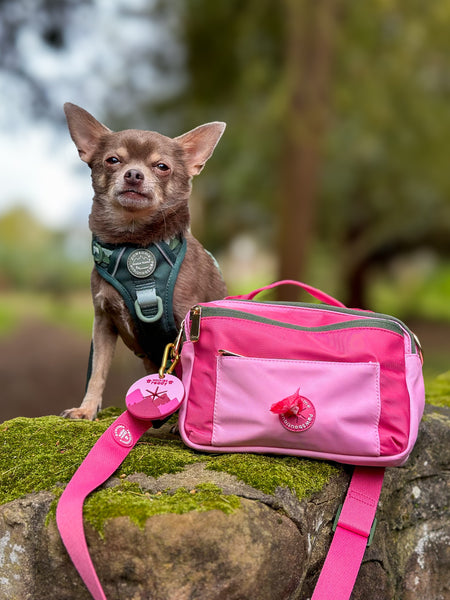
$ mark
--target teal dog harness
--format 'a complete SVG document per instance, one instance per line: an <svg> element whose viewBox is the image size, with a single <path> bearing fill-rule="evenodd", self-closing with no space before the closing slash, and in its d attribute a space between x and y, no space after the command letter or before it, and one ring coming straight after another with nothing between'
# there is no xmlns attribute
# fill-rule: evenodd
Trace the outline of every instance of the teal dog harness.
<svg viewBox="0 0 450 600"><path fill-rule="evenodd" d="M168 243L160 241L146 246L106 244L94 237L92 243L92 252L97 272L120 293L132 317L136 327L138 340L145 354L156 364L160 362L165 346L176 338L178 332L173 313L173 296L175 284L186 252L186 238L174 238Z"/></svg>

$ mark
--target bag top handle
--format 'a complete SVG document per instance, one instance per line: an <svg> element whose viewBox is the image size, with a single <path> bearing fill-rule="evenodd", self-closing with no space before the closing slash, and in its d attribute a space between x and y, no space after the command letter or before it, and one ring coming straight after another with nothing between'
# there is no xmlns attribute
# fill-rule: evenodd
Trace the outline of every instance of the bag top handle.
<svg viewBox="0 0 450 600"><path fill-rule="evenodd" d="M338 300L320 290L302 282L291 280L281 280L257 289L247 294L227 297L226 299L237 299L252 300L261 292L275 288L281 285L294 285L301 288L320 301L326 304L343 308L346 308L344 304Z"/></svg>

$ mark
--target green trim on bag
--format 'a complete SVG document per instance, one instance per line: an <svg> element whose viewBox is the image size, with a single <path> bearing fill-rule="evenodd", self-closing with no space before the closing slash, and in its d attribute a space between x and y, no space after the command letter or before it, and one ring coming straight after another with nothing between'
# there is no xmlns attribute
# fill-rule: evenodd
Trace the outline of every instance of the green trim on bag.
<svg viewBox="0 0 450 600"><path fill-rule="evenodd" d="M411 343L411 352L417 351L414 337L412 333L402 322L385 315L374 313L370 313L370 317L337 323L330 325L311 327L302 326L272 319L251 313L231 308L215 307L206 306L202 305L202 318L215 317L226 317L247 320L295 330L317 332L334 331L355 328L378 328L396 333L402 336L406 333L410 337ZM349 309L344 309L337 311L334 309L335 312L358 315L362 311L356 311ZM290 304L290 306L313 307L317 310L318 306L313 304L309 305Z"/></svg>

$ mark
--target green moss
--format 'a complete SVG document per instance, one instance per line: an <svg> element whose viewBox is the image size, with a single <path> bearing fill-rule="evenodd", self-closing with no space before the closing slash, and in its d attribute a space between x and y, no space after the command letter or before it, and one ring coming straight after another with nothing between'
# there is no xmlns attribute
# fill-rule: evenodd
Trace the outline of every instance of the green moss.
<svg viewBox="0 0 450 600"><path fill-rule="evenodd" d="M197 454L190 450L179 440L161 440L149 437L144 439L133 449L116 474L122 474L129 475L133 473L138 472L154 477L159 477L166 473L174 473L182 471L186 465L204 461L204 457Z"/></svg>
<svg viewBox="0 0 450 600"><path fill-rule="evenodd" d="M113 421L113 417L104 418L94 422L84 421L72 421L59 417L50 416L33 419L19 418L0 424L0 505L30 493L45 490L51 490L57 485L67 483L97 440ZM178 440L166 441L144 436L131 452L118 471L116 475L142 472L150 476L157 477L165 473L179 472L187 465L204 459L189 450Z"/></svg>
<svg viewBox="0 0 450 600"><path fill-rule="evenodd" d="M73 421L53 416L31 419L19 418L0 424L0 505L30 493L45 490L55 491L55 486L63 487L70 479L97 440L115 419L117 410L110 409L102 412L98 421ZM338 473L338 468L322 461L313 461L295 458L247 454L231 454L216 456L198 453L186 447L181 440L163 440L145 434L116 472L115 476L126 475L138 472L157 478L164 474L181 472L187 465L199 462L207 463L209 469L229 473L245 483L270 495L279 487L286 487L295 492L299 499L320 490L334 474Z"/></svg>
<svg viewBox="0 0 450 600"><path fill-rule="evenodd" d="M293 491L300 500L315 492L320 491L332 476L339 473L339 468L323 461L313 461L291 457L279 457L249 454L228 454L215 458L207 467L208 469L227 472L247 484L268 494L273 494L278 487L286 487Z"/></svg>
<svg viewBox="0 0 450 600"><path fill-rule="evenodd" d="M67 483L74 472L90 449L112 420L92 423L82 421L72 422L58 417L50 416L35 419L17 418L0 424L0 503L4 503L29 493L42 490L49 490L58 483Z"/></svg>
<svg viewBox="0 0 450 600"><path fill-rule="evenodd" d="M446 426L450 426L450 419L448 416L441 413L435 412L434 412L426 414L423 418L423 420L426 421L433 420L438 421Z"/></svg>
<svg viewBox="0 0 450 600"><path fill-rule="evenodd" d="M225 495L219 487L210 483L199 484L195 489L180 488L173 492L161 492L154 494L143 491L137 483L123 481L119 485L97 491L89 496L84 505L83 510L84 520L103 536L105 522L109 519L126 516L140 528L144 527L147 519L155 515L168 513L183 514L193 511L204 512L212 510L220 510L226 514L230 514L241 507L240 497L233 495ZM57 503L63 491L61 488L54 488L55 499L50 508L46 520L46 524L55 519Z"/></svg>
<svg viewBox="0 0 450 600"><path fill-rule="evenodd" d="M100 420L104 420L110 418L114 418L114 419L120 416L124 411L124 407L121 408L117 407L109 407L102 409L98 414L97 419Z"/></svg>
<svg viewBox="0 0 450 600"><path fill-rule="evenodd" d="M241 507L240 499L234 495L224 495L218 486L211 484L200 484L193 491L182 488L177 489L174 493L164 492L157 494L150 494L141 490L137 484L124 482L118 486L101 490L89 497L84 508L84 517L102 536L106 520L122 516L127 516L140 528L144 527L147 519L155 515L168 513L183 514L193 511L204 512L212 510L220 510L228 514Z"/></svg>
<svg viewBox="0 0 450 600"><path fill-rule="evenodd" d="M450 407L450 371L448 371L439 376L427 386L426 393L426 398L427 402L436 406L441 406Z"/></svg>

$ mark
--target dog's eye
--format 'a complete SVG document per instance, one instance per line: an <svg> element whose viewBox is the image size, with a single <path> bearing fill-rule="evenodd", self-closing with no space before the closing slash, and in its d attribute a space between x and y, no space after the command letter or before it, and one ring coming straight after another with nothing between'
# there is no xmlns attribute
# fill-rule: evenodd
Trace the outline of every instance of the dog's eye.
<svg viewBox="0 0 450 600"><path fill-rule="evenodd" d="M106 160L107 163L112 165L114 164L118 164L120 162L118 158L114 156L110 156L112 157L108 157Z"/></svg>
<svg viewBox="0 0 450 600"><path fill-rule="evenodd" d="M163 172L166 172L170 170L169 166L162 162L160 162L155 165L157 169Z"/></svg>

